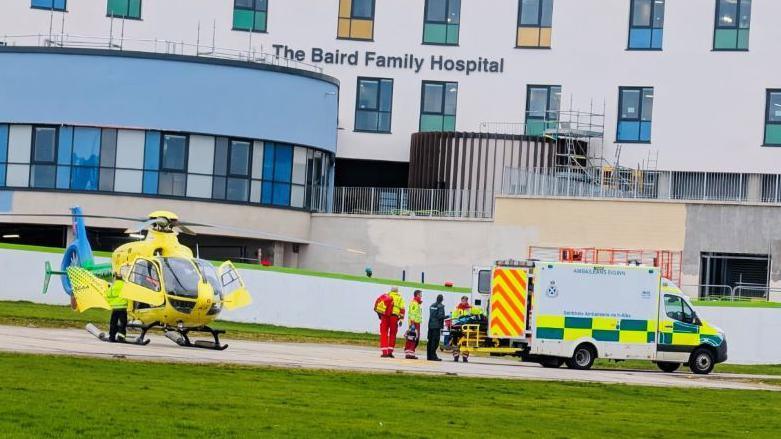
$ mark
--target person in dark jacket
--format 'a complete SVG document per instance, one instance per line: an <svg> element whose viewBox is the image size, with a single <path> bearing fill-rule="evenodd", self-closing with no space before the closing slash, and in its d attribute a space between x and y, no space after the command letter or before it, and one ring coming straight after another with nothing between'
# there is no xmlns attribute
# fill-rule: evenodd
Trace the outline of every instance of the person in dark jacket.
<svg viewBox="0 0 781 439"><path fill-rule="evenodd" d="M427 359L430 361L442 361L437 355L437 349L439 345L441 331L444 325L445 313L445 308L443 304L443 295L441 294L437 296L436 302L429 307L429 313L430 313L428 326L427 349Z"/></svg>

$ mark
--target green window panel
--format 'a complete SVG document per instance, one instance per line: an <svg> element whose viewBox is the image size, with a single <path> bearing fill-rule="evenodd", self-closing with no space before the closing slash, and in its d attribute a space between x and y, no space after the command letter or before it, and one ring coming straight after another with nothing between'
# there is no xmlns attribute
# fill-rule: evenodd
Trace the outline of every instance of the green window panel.
<svg viewBox="0 0 781 439"><path fill-rule="evenodd" d="M107 12L107 16L111 16L119 18L141 19L141 0L108 0Z"/></svg>
<svg viewBox="0 0 781 439"><path fill-rule="evenodd" d="M241 30L251 30L253 25L253 11L248 10L244 10L234 9L233 14L233 28Z"/></svg>
<svg viewBox="0 0 781 439"><path fill-rule="evenodd" d="M443 24L433 23L426 23L424 27L424 43L445 44L447 40L447 25Z"/></svg>
<svg viewBox="0 0 781 439"><path fill-rule="evenodd" d="M426 23L424 26L424 43L432 44L453 45L458 45L460 25L454 24L449 25L437 23Z"/></svg>
<svg viewBox="0 0 781 439"><path fill-rule="evenodd" d="M266 31L266 24L267 12L257 11L255 12L254 25L254 30L264 32Z"/></svg>
<svg viewBox="0 0 781 439"><path fill-rule="evenodd" d="M749 46L749 29L738 29L738 34L737 49L744 50L748 50Z"/></svg>
<svg viewBox="0 0 781 439"><path fill-rule="evenodd" d="M544 121L540 120L529 120L526 125L525 134L531 136L540 136L544 133L546 125Z"/></svg>
<svg viewBox="0 0 781 439"><path fill-rule="evenodd" d="M455 116L444 116L442 131L455 131L456 120Z"/></svg>
<svg viewBox="0 0 781 439"><path fill-rule="evenodd" d="M737 43L738 33L737 29L717 29L715 36L714 48L718 50L728 50L737 48Z"/></svg>
<svg viewBox="0 0 781 439"><path fill-rule="evenodd" d="M781 124L767 124L765 131L765 145L776 145L781 146Z"/></svg>
<svg viewBox="0 0 781 439"><path fill-rule="evenodd" d="M420 120L420 131L423 132L439 131L443 131L443 116L439 115L423 114Z"/></svg>
<svg viewBox="0 0 781 439"><path fill-rule="evenodd" d="M453 45L457 45L459 41L460 25L457 24L453 25L448 25L447 36L447 44Z"/></svg>

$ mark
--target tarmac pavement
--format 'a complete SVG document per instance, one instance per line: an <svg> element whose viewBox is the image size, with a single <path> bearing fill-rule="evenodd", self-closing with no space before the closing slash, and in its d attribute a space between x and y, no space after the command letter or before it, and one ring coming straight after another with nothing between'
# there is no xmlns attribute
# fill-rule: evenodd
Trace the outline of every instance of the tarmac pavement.
<svg viewBox="0 0 781 439"><path fill-rule="evenodd" d="M746 375L715 373L705 376L694 375L684 370L671 374L658 371L620 370L597 370L581 371L564 368L547 369L535 364L523 363L513 359L490 357L473 357L469 363L454 363L448 355L442 355L443 362L403 359L403 350L398 350L395 359L381 359L379 349L358 346L319 344L260 342L240 340L225 340L231 347L223 351L179 347L158 332L150 332L151 344L144 346L113 344L100 341L85 330L37 328L13 326L0 326L0 351L39 354L120 358L149 361L203 363L226 363L243 365L388 373L404 373L529 380L564 381L675 387L781 391L781 387L745 380L768 379L781 379L776 376Z"/></svg>

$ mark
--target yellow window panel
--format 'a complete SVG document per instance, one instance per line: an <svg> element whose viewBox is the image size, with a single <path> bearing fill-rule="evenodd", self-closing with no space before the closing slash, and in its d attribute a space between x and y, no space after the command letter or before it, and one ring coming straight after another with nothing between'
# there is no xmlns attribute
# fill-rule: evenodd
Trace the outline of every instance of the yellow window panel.
<svg viewBox="0 0 781 439"><path fill-rule="evenodd" d="M539 47L540 29L538 28L521 27L518 28L517 41L517 47Z"/></svg>
<svg viewBox="0 0 781 439"><path fill-rule="evenodd" d="M574 341L583 338L588 338L592 337L592 330L590 329L565 328L564 333L564 341Z"/></svg>
<svg viewBox="0 0 781 439"><path fill-rule="evenodd" d="M351 16L351 6L352 0L340 0L339 7L339 17L342 18L350 18Z"/></svg>
<svg viewBox="0 0 781 439"><path fill-rule="evenodd" d="M678 345L691 346L698 345L700 341L700 335L693 333L673 333L672 338L672 345Z"/></svg>
<svg viewBox="0 0 781 439"><path fill-rule="evenodd" d="M539 47L551 47L551 40L552 28L543 28L540 31Z"/></svg>
<svg viewBox="0 0 781 439"><path fill-rule="evenodd" d="M564 328L564 323L565 319L564 316L545 315L541 315L536 317L536 323L537 327L552 328Z"/></svg>
<svg viewBox="0 0 781 439"><path fill-rule="evenodd" d="M619 332L619 343L642 344L647 344L647 331L628 331L624 330Z"/></svg>
<svg viewBox="0 0 781 439"><path fill-rule="evenodd" d="M340 38L350 38L350 19L344 19L340 18L338 21L338 35L336 35Z"/></svg>
<svg viewBox="0 0 781 439"><path fill-rule="evenodd" d="M618 319L614 318L602 317L596 317L592 319L592 329L605 330L615 330L619 329Z"/></svg>
<svg viewBox="0 0 781 439"><path fill-rule="evenodd" d="M353 19L351 25L350 37L357 39L373 39L373 21L369 20Z"/></svg>

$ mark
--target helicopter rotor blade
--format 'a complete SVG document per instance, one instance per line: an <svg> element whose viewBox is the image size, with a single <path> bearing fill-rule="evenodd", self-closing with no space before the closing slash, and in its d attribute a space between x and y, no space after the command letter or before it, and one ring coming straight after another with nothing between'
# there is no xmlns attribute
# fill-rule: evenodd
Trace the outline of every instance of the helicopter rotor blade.
<svg viewBox="0 0 781 439"><path fill-rule="evenodd" d="M181 233L194 236L196 235L196 232L189 228L177 222L174 227Z"/></svg>
<svg viewBox="0 0 781 439"><path fill-rule="evenodd" d="M231 226L218 224L185 222L188 226L209 228L219 230L225 230L252 236L262 239L277 240L329 248L355 254L363 255L367 255L366 251L344 247L334 244L327 243L320 241L309 240L297 238L287 235L278 234L255 229L250 229ZM180 227L183 223L179 222L178 224Z"/></svg>
<svg viewBox="0 0 781 439"><path fill-rule="evenodd" d="M80 215L64 214L52 214L30 213L0 213L0 216L17 217L40 217L44 218L48 217L55 218L72 218L77 217L91 219L111 219L137 222L146 220L145 218L133 217L126 217L103 215L94 215L84 214Z"/></svg>
<svg viewBox="0 0 781 439"><path fill-rule="evenodd" d="M134 226L128 228L125 231L126 234L136 233L140 233L141 231L145 230L152 225L157 224L163 225L167 221L162 218L153 218L140 222Z"/></svg>

